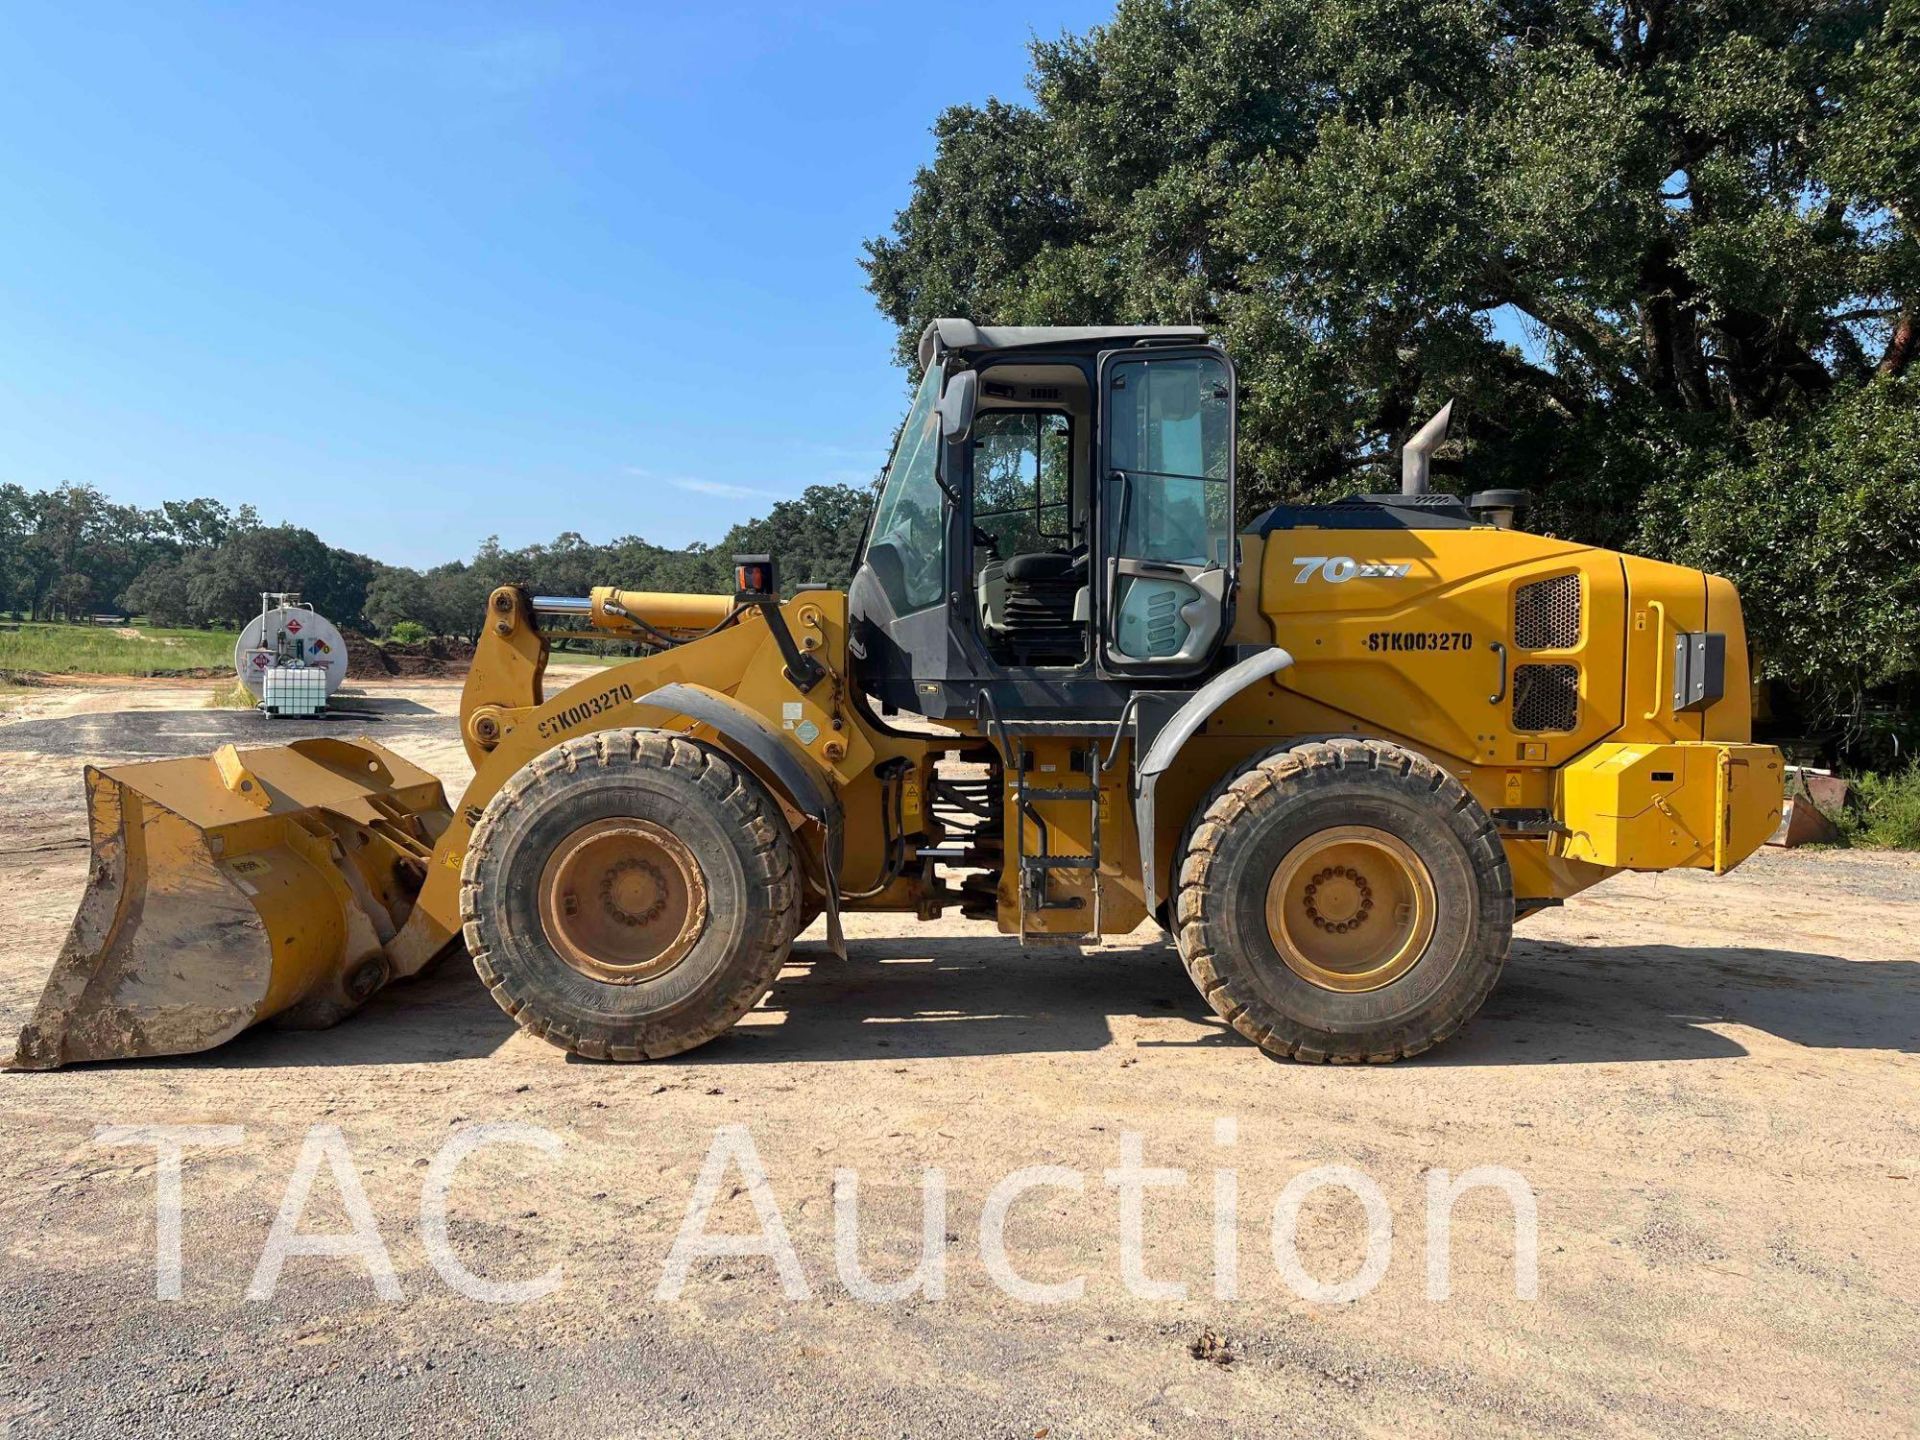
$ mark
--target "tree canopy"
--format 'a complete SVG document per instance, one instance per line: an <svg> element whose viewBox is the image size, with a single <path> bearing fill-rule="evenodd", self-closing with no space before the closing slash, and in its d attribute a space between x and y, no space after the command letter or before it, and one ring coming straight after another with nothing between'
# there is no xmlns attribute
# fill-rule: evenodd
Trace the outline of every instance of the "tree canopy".
<svg viewBox="0 0 1920 1440"><path fill-rule="evenodd" d="M1514 484L1539 496L1535 524L1582 540L1714 563L1741 578L1772 671L1836 697L1913 671L1920 648L1920 599L1912 594L1920 516L1920 387L1909 372L1920 343L1920 0L1636 0L1630 4L1471 0L1122 0L1108 25L1033 44L1030 100L953 106L935 120L936 151L888 233L867 243L869 287L898 330L903 365L927 319L953 313L984 323L1200 322L1225 339L1242 374L1242 499L1250 507L1391 486L1383 470L1414 427L1453 397L1458 440L1440 458L1471 489ZM1794 600L1796 579L1827 562L1823 620L1871 611L1877 644L1829 648ZM1891 548L1866 565L1863 540L1835 548L1833 502L1856 509L1869 453L1879 534ZM1747 529L1741 518L1762 494L1780 522Z"/></svg>

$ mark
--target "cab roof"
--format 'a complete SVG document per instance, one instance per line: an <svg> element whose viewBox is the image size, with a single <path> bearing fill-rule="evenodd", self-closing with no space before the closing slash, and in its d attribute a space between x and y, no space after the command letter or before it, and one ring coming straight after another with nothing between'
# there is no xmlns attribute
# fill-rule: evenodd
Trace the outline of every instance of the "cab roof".
<svg viewBox="0 0 1920 1440"><path fill-rule="evenodd" d="M929 322L918 344L918 358L923 367L933 364L942 354L952 353L970 357L1001 351L1051 347L1089 348L1132 345L1141 341L1201 343L1209 337L1204 327L1186 326L1049 326L983 327L961 318L941 318Z"/></svg>

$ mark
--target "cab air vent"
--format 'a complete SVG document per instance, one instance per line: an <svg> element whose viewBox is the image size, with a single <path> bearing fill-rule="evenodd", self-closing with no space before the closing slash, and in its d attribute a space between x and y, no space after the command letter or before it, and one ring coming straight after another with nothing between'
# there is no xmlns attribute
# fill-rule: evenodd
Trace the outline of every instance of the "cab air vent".
<svg viewBox="0 0 1920 1440"><path fill-rule="evenodd" d="M1579 643L1581 624L1581 590L1579 574L1569 573L1534 582L1519 588L1514 594L1514 643L1520 648L1530 650L1574 649Z"/></svg>
<svg viewBox="0 0 1920 1440"><path fill-rule="evenodd" d="M1178 651L1180 642L1179 599L1171 589L1157 591L1148 598L1145 628L1149 654L1153 656L1172 655Z"/></svg>

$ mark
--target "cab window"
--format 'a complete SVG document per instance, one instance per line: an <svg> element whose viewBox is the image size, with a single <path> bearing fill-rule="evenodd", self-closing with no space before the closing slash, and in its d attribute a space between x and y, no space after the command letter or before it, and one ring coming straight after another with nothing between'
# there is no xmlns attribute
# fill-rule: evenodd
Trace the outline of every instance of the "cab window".
<svg viewBox="0 0 1920 1440"><path fill-rule="evenodd" d="M998 557L1065 549L1071 542L1071 508L1072 424L1068 415L1059 411L1003 410L980 413L974 426L974 524Z"/></svg>
<svg viewBox="0 0 1920 1440"><path fill-rule="evenodd" d="M1112 412L1108 459L1120 493L1111 498L1107 531L1110 556L1202 567L1226 566L1233 537L1231 509L1231 392L1225 366L1215 358L1131 359L1114 365L1109 393Z"/></svg>

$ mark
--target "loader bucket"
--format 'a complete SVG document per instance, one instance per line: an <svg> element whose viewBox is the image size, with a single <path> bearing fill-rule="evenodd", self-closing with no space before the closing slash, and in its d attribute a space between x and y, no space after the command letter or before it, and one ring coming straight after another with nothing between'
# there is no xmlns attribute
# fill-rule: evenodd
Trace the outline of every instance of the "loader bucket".
<svg viewBox="0 0 1920 1440"><path fill-rule="evenodd" d="M85 770L92 852L87 889L35 1013L18 1037L13 1069L49 1069L75 1062L190 1053L210 1048L267 1019L304 1029L330 1025L356 1008L391 976L383 949L409 915L435 841L451 819L437 779L374 743L321 738L243 751L227 745L210 756Z"/></svg>

